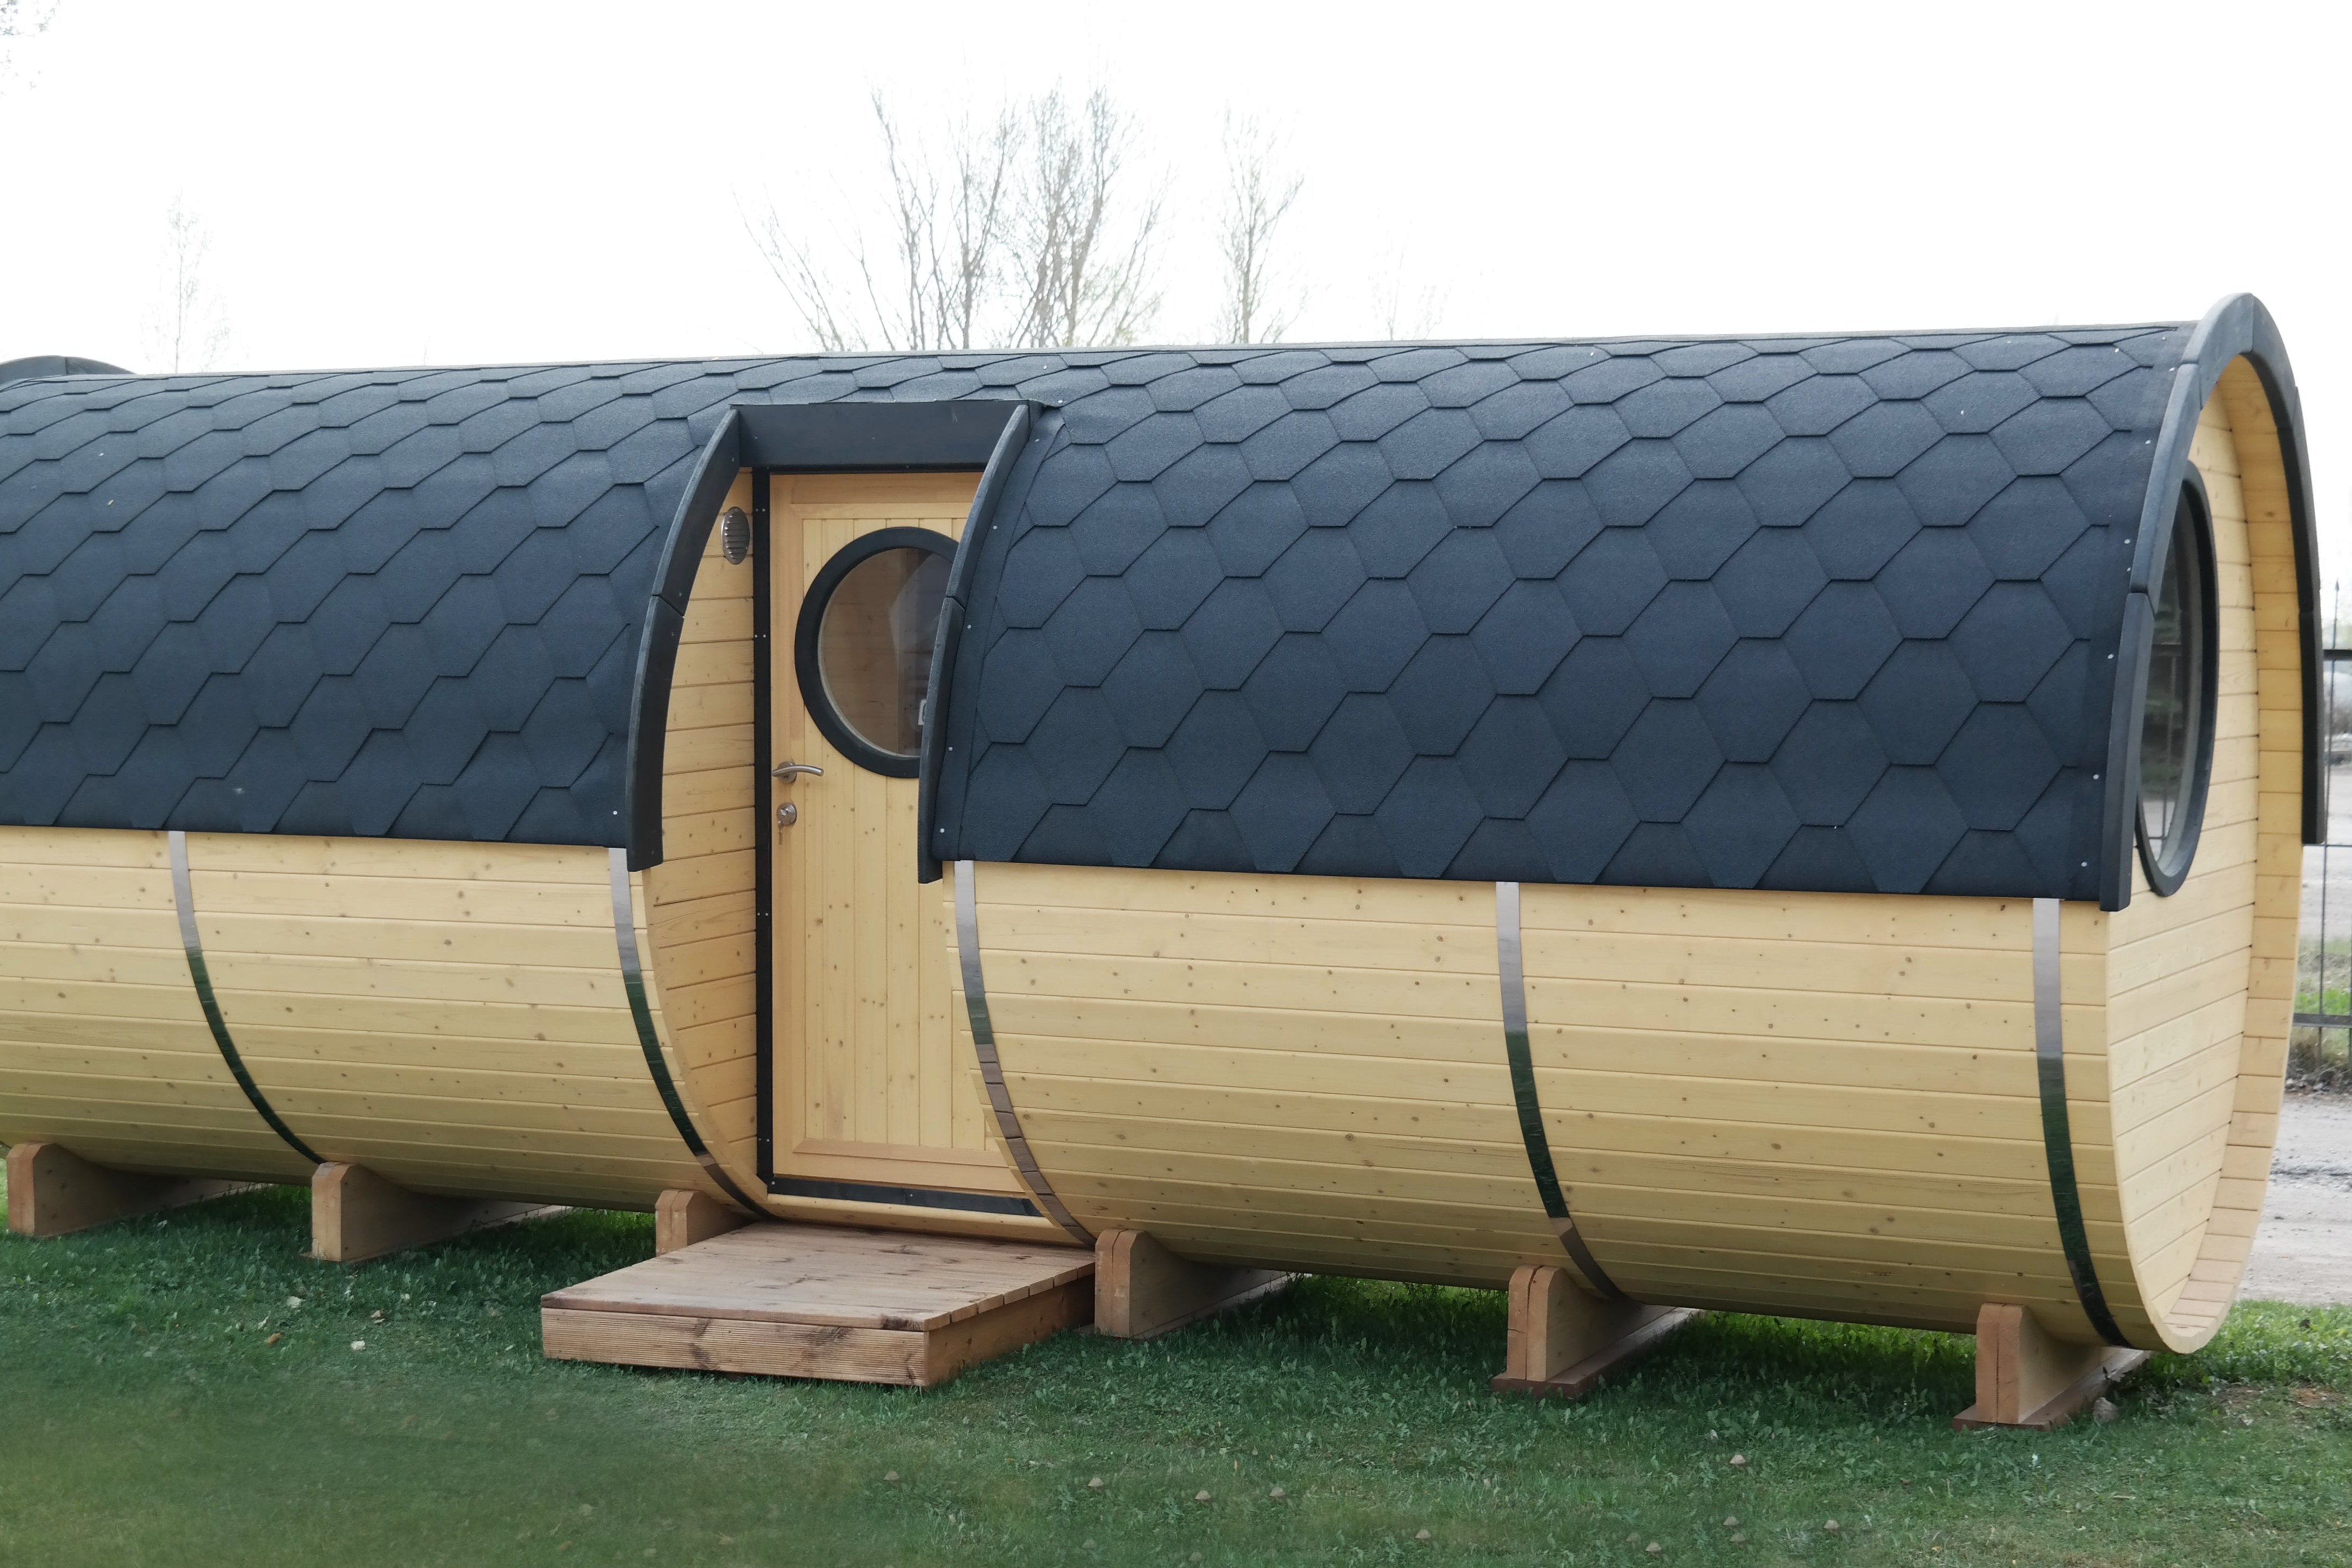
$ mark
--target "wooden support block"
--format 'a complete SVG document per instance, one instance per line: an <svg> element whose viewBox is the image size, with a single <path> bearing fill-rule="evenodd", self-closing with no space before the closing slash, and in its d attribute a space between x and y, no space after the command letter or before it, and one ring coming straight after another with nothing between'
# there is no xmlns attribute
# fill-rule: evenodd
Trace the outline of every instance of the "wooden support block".
<svg viewBox="0 0 2352 1568"><path fill-rule="evenodd" d="M545 1211L545 1206L526 1203L478 1201L415 1194L359 1166L330 1161L318 1166L312 1178L312 1255L323 1261L352 1263Z"/></svg>
<svg viewBox="0 0 2352 1568"><path fill-rule="evenodd" d="M1958 1430L2007 1426L2048 1431L2059 1426L2148 1359L2147 1352L2099 1344L2084 1345L2057 1340L2021 1305L1989 1302L1980 1308L1977 1327L1976 1403L1952 1420Z"/></svg>
<svg viewBox="0 0 2352 1568"><path fill-rule="evenodd" d="M1092 1257L1078 1249L769 1222L746 1226L542 1298L542 1343L548 1357L637 1365L929 1386L945 1382L965 1367L1087 1322L1093 1309Z"/></svg>
<svg viewBox="0 0 2352 1568"><path fill-rule="evenodd" d="M1109 1337L1139 1340L1150 1338L1283 1290L1294 1276L1281 1271L1202 1264L1176 1256L1146 1232L1108 1229L1097 1236L1094 1315L1097 1332Z"/></svg>
<svg viewBox="0 0 2352 1568"><path fill-rule="evenodd" d="M1524 1265L1516 1270L1510 1282L1506 1370L1489 1383L1493 1391L1565 1398L1580 1398L1610 1373L1636 1359L1698 1314L1696 1310L1605 1301L1590 1294L1565 1269L1548 1265Z"/></svg>
<svg viewBox="0 0 2352 1568"><path fill-rule="evenodd" d="M658 1197L656 1210L656 1255L666 1254L752 1222L752 1218L698 1191L688 1189L665 1189Z"/></svg>
<svg viewBox="0 0 2352 1568"><path fill-rule="evenodd" d="M111 1169L88 1162L58 1145L26 1141L13 1145L6 1155L7 1227L11 1232L30 1238L56 1237L129 1218L181 1207L254 1186L254 1183L151 1176Z"/></svg>

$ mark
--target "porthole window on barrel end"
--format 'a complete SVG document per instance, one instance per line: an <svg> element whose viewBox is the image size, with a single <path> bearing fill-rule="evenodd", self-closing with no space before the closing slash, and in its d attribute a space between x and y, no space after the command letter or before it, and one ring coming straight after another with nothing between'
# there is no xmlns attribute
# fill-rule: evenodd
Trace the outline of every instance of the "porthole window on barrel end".
<svg viewBox="0 0 2352 1568"><path fill-rule="evenodd" d="M2137 841L2142 865L2150 886L2158 895L2173 894L2184 881L2196 851L2210 774L2217 688L2217 613L2210 526L2201 485L2194 477L2183 486L2158 579L2152 592L2154 628L2140 728Z"/></svg>
<svg viewBox="0 0 2352 1568"><path fill-rule="evenodd" d="M856 539L828 560L811 583L799 615L795 642L796 674L806 709L826 738L851 761L877 773L899 777L917 775L921 742L922 705L927 695L937 621L955 543L945 535L919 528L881 529Z"/></svg>

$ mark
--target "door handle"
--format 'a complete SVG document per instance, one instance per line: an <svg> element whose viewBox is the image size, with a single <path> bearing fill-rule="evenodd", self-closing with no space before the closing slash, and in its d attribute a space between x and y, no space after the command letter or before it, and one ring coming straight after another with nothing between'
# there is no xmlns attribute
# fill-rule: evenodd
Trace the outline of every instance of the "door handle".
<svg viewBox="0 0 2352 1568"><path fill-rule="evenodd" d="M823 777L824 770L822 767L791 761L787 761L772 769L772 777L789 784L794 776L803 775L814 777Z"/></svg>

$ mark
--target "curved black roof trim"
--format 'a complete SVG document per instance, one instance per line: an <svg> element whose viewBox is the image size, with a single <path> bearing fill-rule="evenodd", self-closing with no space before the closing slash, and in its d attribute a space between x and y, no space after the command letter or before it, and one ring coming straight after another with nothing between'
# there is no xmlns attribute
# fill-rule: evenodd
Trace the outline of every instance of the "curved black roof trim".
<svg viewBox="0 0 2352 1568"><path fill-rule="evenodd" d="M2219 301L2191 330L2170 373L2165 416L2152 444L2151 476L2131 538L2126 607L2117 652L2120 674L2107 716L2107 754L2100 837L2100 904L2110 912L2126 906L2132 894L2138 784L2138 729L2154 628L2151 589L2169 543L2178 496L2192 473L2189 455L2200 414L2231 363L2244 357L2263 388L2277 431L2286 483L2296 568L2302 674L2301 836L2306 844L2324 841L2326 819L2322 653L2315 527L2299 396L2282 337L2269 311L2255 296L2241 293Z"/></svg>
<svg viewBox="0 0 2352 1568"><path fill-rule="evenodd" d="M697 461L667 535L643 622L628 735L627 803L629 868L644 870L663 859L663 774L667 714L679 639L692 587L723 500L742 469L822 472L959 471L981 466L991 459L1010 411L1024 406L992 399L935 402L852 402L810 404L739 404L728 411Z"/></svg>
<svg viewBox="0 0 2352 1568"><path fill-rule="evenodd" d="M627 821L628 870L641 872L662 859L666 737L677 655L693 582L721 504L741 471L742 422L740 409L730 409L713 431L689 476L667 531L642 622L628 726L625 809Z"/></svg>
<svg viewBox="0 0 2352 1568"><path fill-rule="evenodd" d="M934 857L1308 873L2099 899L2108 883L2110 748L2131 565L2179 366L2219 371L2215 330L2181 323L2011 331L1297 350L1121 399L1108 392L1063 409L1056 437L973 551L963 633L945 681L947 737L929 844ZM2215 319L2262 320L2250 303Z"/></svg>
<svg viewBox="0 0 2352 1568"><path fill-rule="evenodd" d="M1032 404L1016 404L1004 423L980 478L952 562L937 623L924 721L919 782L917 844L919 882L928 883L940 879L940 862L931 852L938 780L946 758L946 696L963 626L974 540L992 528L995 511L1016 463L1031 444L1037 413Z"/></svg>

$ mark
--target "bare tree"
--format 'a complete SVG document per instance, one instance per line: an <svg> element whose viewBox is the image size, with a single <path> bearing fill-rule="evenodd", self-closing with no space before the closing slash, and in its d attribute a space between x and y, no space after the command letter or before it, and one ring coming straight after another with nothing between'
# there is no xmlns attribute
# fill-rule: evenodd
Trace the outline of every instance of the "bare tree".
<svg viewBox="0 0 2352 1568"><path fill-rule="evenodd" d="M1221 319L1215 329L1219 340L1240 344L1279 341L1297 314L1296 294L1276 298L1282 291L1270 266L1275 234L1302 189L1302 176L1284 173L1277 165L1280 149L1275 136L1255 118L1235 119L1228 112L1223 131L1227 187L1219 235L1223 289Z"/></svg>
<svg viewBox="0 0 2352 1568"><path fill-rule="evenodd" d="M1134 181L1129 166L1138 149L1139 129L1098 85L1074 111L1058 88L1032 99L1027 115L1026 170L1013 245L1023 306L1014 340L1036 346L1103 346L1132 342L1157 312L1160 298L1151 282L1162 196L1156 187L1132 202L1125 198Z"/></svg>
<svg viewBox="0 0 2352 1568"><path fill-rule="evenodd" d="M21 42L44 33L54 19L59 0L0 0L0 86L19 74L16 50Z"/></svg>
<svg viewBox="0 0 2352 1568"><path fill-rule="evenodd" d="M841 288L813 256L799 226L787 220L772 199L756 214L738 209L748 233L820 352L837 353L866 348L866 340L855 318L845 319L836 307Z"/></svg>
<svg viewBox="0 0 2352 1568"><path fill-rule="evenodd" d="M168 361L170 373L209 370L215 364L228 340L228 323L219 302L205 279L210 236L202 220L188 209L183 197L175 196L166 210L162 301L149 326L150 347L156 360Z"/></svg>
<svg viewBox="0 0 2352 1568"><path fill-rule="evenodd" d="M944 150L906 126L878 92L873 99L887 198L879 214L854 214L833 244L819 244L806 204L788 214L771 199L757 212L743 212L745 227L810 337L822 350L955 351L1014 344L1100 344L1132 340L1158 304L1150 282L1160 204L1156 191L1130 200L1136 129L1098 89L1075 113L1058 91L944 127Z"/></svg>
<svg viewBox="0 0 2352 1568"><path fill-rule="evenodd" d="M1018 128L1009 111L977 131L968 120L950 127L948 177L941 177L933 150L905 130L878 91L872 99L888 185L888 235L878 245L859 226L847 242L850 285L817 257L801 224L787 218L771 200L757 216L745 214L746 228L814 340L825 351L851 351L877 345L891 351L922 352L974 347L1001 262Z"/></svg>
<svg viewBox="0 0 2352 1568"><path fill-rule="evenodd" d="M1426 338L1433 332L1446 305L1445 292L1433 284L1410 282L1404 251L1393 248L1370 278L1372 317L1380 338L1390 340L1413 340Z"/></svg>
<svg viewBox="0 0 2352 1568"><path fill-rule="evenodd" d="M984 319L1003 266L1022 131L1012 110L1002 107L987 125L976 131L969 120L958 120L950 134L954 180L948 202L948 216L930 246L940 347L966 350L981 345Z"/></svg>

